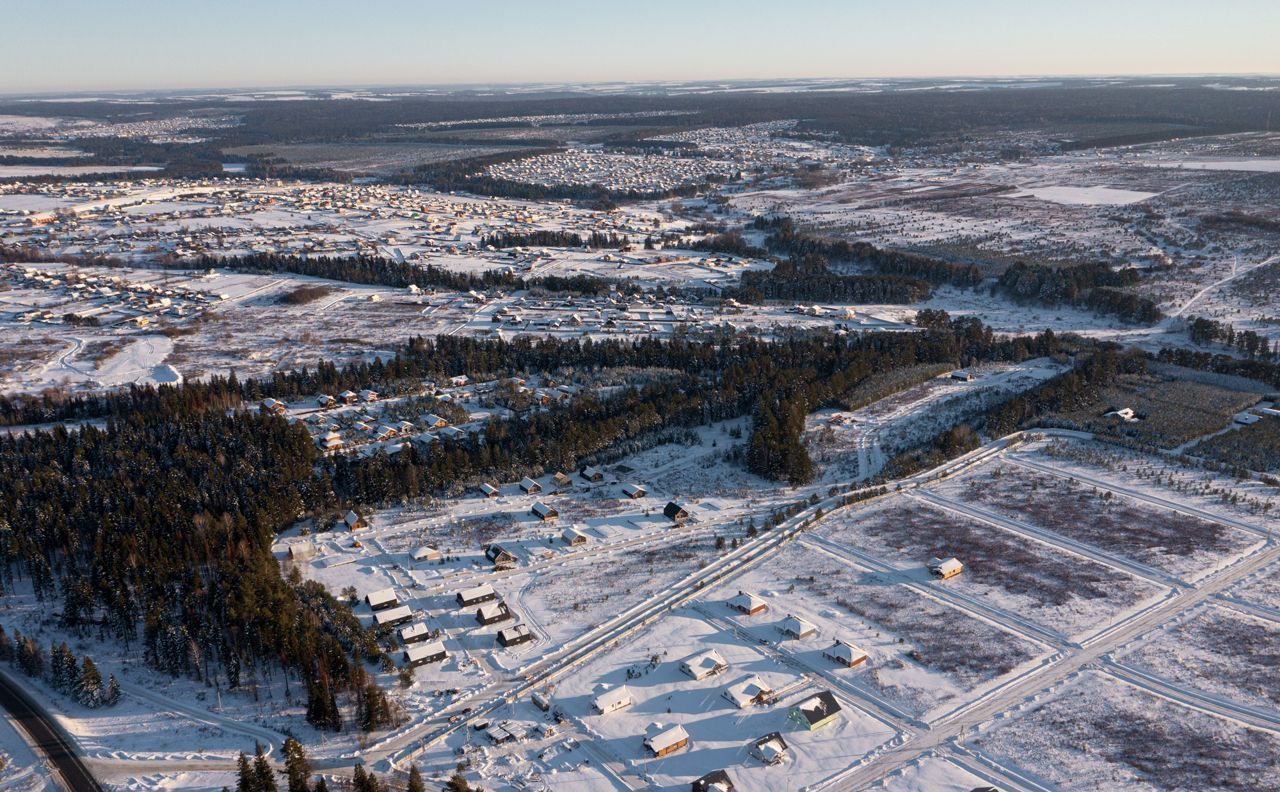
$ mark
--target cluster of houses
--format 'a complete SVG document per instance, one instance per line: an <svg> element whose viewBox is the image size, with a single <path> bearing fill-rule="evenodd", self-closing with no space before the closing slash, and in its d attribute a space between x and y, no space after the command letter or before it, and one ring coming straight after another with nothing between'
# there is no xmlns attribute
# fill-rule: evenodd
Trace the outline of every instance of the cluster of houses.
<svg viewBox="0 0 1280 792"><path fill-rule="evenodd" d="M395 420L376 415L371 406L381 399L379 393L369 388L357 392L348 390L336 395L322 394L314 398L314 406L303 406L306 411L297 416L290 414L290 404L274 398L264 399L259 406L263 412L285 416L291 421L302 421L316 445L323 452L334 452L373 443L386 443L400 439L403 443L391 446L390 451L398 450L406 442L428 445L445 440L461 440L478 431L479 427L462 428L451 425L449 420L434 413L424 412L412 420ZM355 407L355 410L341 410L342 407Z"/></svg>
<svg viewBox="0 0 1280 792"><path fill-rule="evenodd" d="M685 158L655 154L618 154L586 149L572 149L564 152L547 154L492 165L485 171L490 178L547 186L593 186L616 192L666 192L687 185L704 183L710 178L725 178L737 172L738 167L732 163L708 158Z"/></svg>
<svg viewBox="0 0 1280 792"><path fill-rule="evenodd" d="M840 639L835 639L832 645L822 651L823 657L837 664L850 668L858 666L866 662L868 658L868 653L850 642ZM764 599L753 593L739 590L736 594L725 601L727 607L745 616L756 616L768 610L768 606ZM818 636L817 627L802 617L789 614L777 625L777 629L784 637L796 640L804 640Z"/></svg>
<svg viewBox="0 0 1280 792"><path fill-rule="evenodd" d="M57 295L62 300L54 307L43 307L17 311L12 318L21 323L59 324L68 321L94 322L106 325L128 325L144 327L159 323L165 319L180 319L196 315L223 297L180 286L131 281L118 275L95 274L91 271L75 271L7 263L0 265L0 273L8 283L16 287L37 289Z"/></svg>
<svg viewBox="0 0 1280 792"><path fill-rule="evenodd" d="M460 591L454 597L460 609L475 609L475 618L479 625L484 626L515 620L517 615L501 599L491 584L487 583ZM529 627L523 624L517 624L498 630L497 641L502 647L508 648L532 641L535 637Z"/></svg>

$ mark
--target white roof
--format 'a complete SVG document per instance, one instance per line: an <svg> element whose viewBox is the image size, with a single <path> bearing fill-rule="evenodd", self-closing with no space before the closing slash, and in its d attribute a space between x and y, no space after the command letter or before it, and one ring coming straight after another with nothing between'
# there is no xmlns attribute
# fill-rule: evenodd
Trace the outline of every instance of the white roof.
<svg viewBox="0 0 1280 792"><path fill-rule="evenodd" d="M933 572L943 574L953 571L959 571L963 569L963 565L956 558L952 557L945 560L935 558L930 561L928 567Z"/></svg>
<svg viewBox="0 0 1280 792"><path fill-rule="evenodd" d="M499 492L498 488L491 484L487 483L483 483L480 485L480 489L487 494L497 493Z"/></svg>
<svg viewBox="0 0 1280 792"><path fill-rule="evenodd" d="M418 622L405 627L400 630L400 636L402 640L409 640L429 633L430 631L426 624L422 622Z"/></svg>
<svg viewBox="0 0 1280 792"><path fill-rule="evenodd" d="M398 598L393 588L386 588L369 593L366 598L369 604L373 607L397 601Z"/></svg>
<svg viewBox="0 0 1280 792"><path fill-rule="evenodd" d="M375 613L375 621L379 626L400 620L412 617L412 609L408 606L400 606Z"/></svg>
<svg viewBox="0 0 1280 792"><path fill-rule="evenodd" d="M644 488L637 484L631 483L624 485L623 490L627 495L645 492Z"/></svg>
<svg viewBox="0 0 1280 792"><path fill-rule="evenodd" d="M520 486L525 489L530 489L534 487L540 487L540 484L531 478L525 477L520 481Z"/></svg>
<svg viewBox="0 0 1280 792"><path fill-rule="evenodd" d="M782 622L782 629L786 632L793 634L799 635L816 630L815 626L803 619L789 614Z"/></svg>
<svg viewBox="0 0 1280 792"><path fill-rule="evenodd" d="M533 504L532 511L539 515L547 515L557 510L541 501L538 501Z"/></svg>
<svg viewBox="0 0 1280 792"><path fill-rule="evenodd" d="M571 542L580 539L586 540L588 537L584 534L574 528L570 527L565 529L562 534L564 539Z"/></svg>
<svg viewBox="0 0 1280 792"><path fill-rule="evenodd" d="M861 658L865 658L869 655L865 651L855 645L845 641L837 639L835 643L825 651L827 655L838 658L846 662L852 662Z"/></svg>
<svg viewBox="0 0 1280 792"><path fill-rule="evenodd" d="M411 646L405 649L405 655L409 662L414 662L435 655L445 652L443 642L437 640Z"/></svg>
<svg viewBox="0 0 1280 792"><path fill-rule="evenodd" d="M520 624L503 629L499 631L499 636L504 640L509 641L514 639L531 633L530 628L524 624Z"/></svg>
<svg viewBox="0 0 1280 792"><path fill-rule="evenodd" d="M728 600L729 604L735 607L748 611L756 609L758 607L767 605L764 599L752 593L740 591L737 595Z"/></svg>
<svg viewBox="0 0 1280 792"><path fill-rule="evenodd" d="M705 651L698 653L685 659L682 664L691 669L713 669L721 667L727 667L728 663L718 651L714 649L710 649Z"/></svg>
<svg viewBox="0 0 1280 792"><path fill-rule="evenodd" d="M594 699L594 703L597 709L603 710L607 710L622 704L629 704L634 701L630 689L624 685L619 687L606 690L598 694Z"/></svg>
<svg viewBox="0 0 1280 792"><path fill-rule="evenodd" d="M644 741L653 751L659 753L683 742L688 740L689 736L685 729L679 724L668 726L658 723L653 723L647 728L648 735Z"/></svg>
<svg viewBox="0 0 1280 792"><path fill-rule="evenodd" d="M436 549L432 547L424 545L414 550L411 557L415 560L433 559L440 557L440 552Z"/></svg>
<svg viewBox="0 0 1280 792"><path fill-rule="evenodd" d="M472 601L495 594L493 587L490 584L486 583L479 586L463 590L459 592L459 596L465 601Z"/></svg>
<svg viewBox="0 0 1280 792"><path fill-rule="evenodd" d="M500 602L492 602L481 606L478 611L481 618L487 620L494 618L501 615L505 612L505 605Z"/></svg>
<svg viewBox="0 0 1280 792"><path fill-rule="evenodd" d="M758 676L754 675L726 688L723 693L724 697L731 701L741 708L747 705L762 693L766 695L770 694L774 691Z"/></svg>

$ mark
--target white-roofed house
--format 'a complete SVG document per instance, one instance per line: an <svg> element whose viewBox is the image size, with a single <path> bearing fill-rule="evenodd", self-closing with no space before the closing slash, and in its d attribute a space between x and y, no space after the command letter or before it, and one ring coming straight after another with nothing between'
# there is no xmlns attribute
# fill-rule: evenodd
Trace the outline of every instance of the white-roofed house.
<svg viewBox="0 0 1280 792"><path fill-rule="evenodd" d="M930 573L934 576L944 580L960 574L963 570L963 564L953 557L944 560L939 558L931 559L927 565Z"/></svg>
<svg viewBox="0 0 1280 792"><path fill-rule="evenodd" d="M486 583L478 586L463 590L457 593L456 600L460 607L470 607L484 603L493 601L497 599L497 593L490 584Z"/></svg>
<svg viewBox="0 0 1280 792"><path fill-rule="evenodd" d="M731 608L745 615L754 615L766 611L768 606L764 599L754 594L740 590L735 596L727 600L727 605Z"/></svg>
<svg viewBox="0 0 1280 792"><path fill-rule="evenodd" d="M668 725L654 722L646 728L645 746L657 757L666 756L689 744L689 736L686 730L680 724Z"/></svg>
<svg viewBox="0 0 1280 792"><path fill-rule="evenodd" d="M425 623L418 622L402 628L399 632L400 639L402 643L407 644L415 643L425 640L430 637L431 631Z"/></svg>
<svg viewBox="0 0 1280 792"><path fill-rule="evenodd" d="M785 760L788 747L780 732L772 732L761 737L754 741L750 750L751 754L767 765L779 764Z"/></svg>
<svg viewBox="0 0 1280 792"><path fill-rule="evenodd" d="M406 648L402 656L404 664L410 668L429 663L442 661L448 657L443 642L437 640L413 645Z"/></svg>
<svg viewBox="0 0 1280 792"><path fill-rule="evenodd" d="M709 649L691 656L681 662L681 670L696 680L700 680L712 675L721 673L729 668L729 664L717 650Z"/></svg>
<svg viewBox="0 0 1280 792"><path fill-rule="evenodd" d="M400 604L397 596L393 588L386 588L368 593L365 598L366 602L374 612L398 606Z"/></svg>
<svg viewBox="0 0 1280 792"><path fill-rule="evenodd" d="M539 494L542 490L542 486L536 480L526 477L521 480L519 485L521 490L527 494Z"/></svg>
<svg viewBox="0 0 1280 792"><path fill-rule="evenodd" d="M868 653L853 644L836 638L833 644L822 652L823 656L832 661L847 667L854 667L865 662L868 658Z"/></svg>
<svg viewBox="0 0 1280 792"><path fill-rule="evenodd" d="M788 615L777 628L784 635L799 640L803 640L817 635L817 629L813 624L802 618L792 615Z"/></svg>
<svg viewBox="0 0 1280 792"><path fill-rule="evenodd" d="M439 550L433 547L424 545L417 548L411 553L412 560L416 562L431 561L439 560L442 556Z"/></svg>
<svg viewBox="0 0 1280 792"><path fill-rule="evenodd" d="M630 706L634 703L634 698L629 688L624 685L615 688L603 685L597 688L597 692L592 702L593 708L600 714L608 714Z"/></svg>
<svg viewBox="0 0 1280 792"><path fill-rule="evenodd" d="M643 497L647 494L645 489L637 484L629 483L622 486L622 491L625 496L632 499L638 499Z"/></svg>
<svg viewBox="0 0 1280 792"><path fill-rule="evenodd" d="M374 615L376 625L381 629L386 629L406 623L412 620L413 616L413 612L409 606L399 606L383 610L377 611Z"/></svg>
<svg viewBox="0 0 1280 792"><path fill-rule="evenodd" d="M721 695L740 709L753 705L762 703L774 694L774 690L758 676L754 675L727 687Z"/></svg>

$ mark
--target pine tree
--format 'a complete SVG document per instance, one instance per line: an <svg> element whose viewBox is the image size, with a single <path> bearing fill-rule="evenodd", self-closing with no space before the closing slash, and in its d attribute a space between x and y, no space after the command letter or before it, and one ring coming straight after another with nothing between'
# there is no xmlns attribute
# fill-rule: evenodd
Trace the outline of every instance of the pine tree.
<svg viewBox="0 0 1280 792"><path fill-rule="evenodd" d="M425 792L425 786L419 769L417 765L413 764L410 768L408 779L406 792Z"/></svg>
<svg viewBox="0 0 1280 792"><path fill-rule="evenodd" d="M260 792L257 785L257 778L247 757L243 751L241 751L238 758L237 792Z"/></svg>
<svg viewBox="0 0 1280 792"><path fill-rule="evenodd" d="M101 705L103 681L100 673L91 659L87 656L84 657L77 692L77 700L84 706L91 708L96 708Z"/></svg>
<svg viewBox="0 0 1280 792"><path fill-rule="evenodd" d="M114 706L119 702L121 695L121 691L118 682L113 674L109 674L108 680L105 692L103 698L103 703L107 706Z"/></svg>
<svg viewBox="0 0 1280 792"><path fill-rule="evenodd" d="M288 792L309 792L308 778L310 774L310 765L303 746L294 737L288 737L283 744L282 748L288 784Z"/></svg>
<svg viewBox="0 0 1280 792"><path fill-rule="evenodd" d="M469 783L461 773L455 773L446 784L444 788L444 792L473 792Z"/></svg>
<svg viewBox="0 0 1280 792"><path fill-rule="evenodd" d="M278 786L271 766L265 755L263 747L260 743L255 746L255 757L253 763L253 772L255 787L255 792L278 792Z"/></svg>
<svg viewBox="0 0 1280 792"><path fill-rule="evenodd" d="M329 792L327 784L323 776L317 776L313 789L313 792Z"/></svg>

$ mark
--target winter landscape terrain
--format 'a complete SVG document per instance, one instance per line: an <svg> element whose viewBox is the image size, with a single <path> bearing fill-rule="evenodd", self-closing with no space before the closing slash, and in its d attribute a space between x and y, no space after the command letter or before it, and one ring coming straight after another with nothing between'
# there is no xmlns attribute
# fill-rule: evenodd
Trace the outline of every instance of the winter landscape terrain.
<svg viewBox="0 0 1280 792"><path fill-rule="evenodd" d="M0 726L0 790L271 790L271 784L347 789L625 790L1280 790L1280 133L1275 79L1239 80L866 81L551 87L474 91L307 90L0 98L0 682L21 694Z"/></svg>

